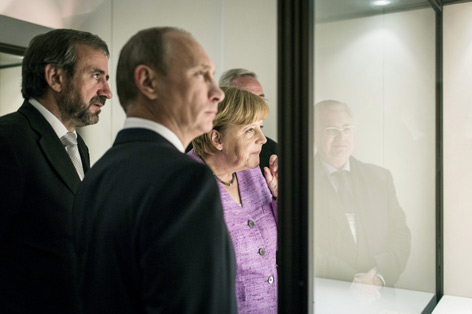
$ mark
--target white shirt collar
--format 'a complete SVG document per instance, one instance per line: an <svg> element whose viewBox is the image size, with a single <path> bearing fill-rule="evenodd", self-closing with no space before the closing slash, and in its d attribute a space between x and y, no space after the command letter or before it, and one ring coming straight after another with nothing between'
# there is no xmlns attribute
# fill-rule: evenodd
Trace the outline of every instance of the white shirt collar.
<svg viewBox="0 0 472 314"><path fill-rule="evenodd" d="M321 158L320 159L322 164L328 175L330 175L335 172L338 171L338 169L332 166L325 161ZM340 169L339 170L343 170L350 171L350 159L348 159L344 166Z"/></svg>
<svg viewBox="0 0 472 314"><path fill-rule="evenodd" d="M332 166L325 161L321 158L320 158L322 166L322 167L328 178L328 179L336 191L337 191L338 188L336 183L332 175L330 175L337 171L339 170L338 169ZM350 171L350 159L347 160L346 164L338 171L342 170Z"/></svg>
<svg viewBox="0 0 472 314"><path fill-rule="evenodd" d="M136 128L143 128L151 130L159 134L173 144L177 149L183 153L186 151L182 143L175 133L174 133L169 129L163 125L153 121L145 119L133 117L128 117L125 121L123 129Z"/></svg>
<svg viewBox="0 0 472 314"><path fill-rule="evenodd" d="M62 122L45 107L36 100L37 99L31 98L28 100L31 105L33 105L47 121L51 126L54 130L58 137L60 138L68 132L67 128L66 128ZM75 130L73 133L76 134Z"/></svg>

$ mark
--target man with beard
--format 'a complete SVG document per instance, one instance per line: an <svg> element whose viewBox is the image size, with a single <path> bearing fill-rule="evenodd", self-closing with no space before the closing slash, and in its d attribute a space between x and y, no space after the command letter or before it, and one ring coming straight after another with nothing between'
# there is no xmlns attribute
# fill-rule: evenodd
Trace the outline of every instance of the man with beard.
<svg viewBox="0 0 472 314"><path fill-rule="evenodd" d="M108 83L108 46L98 36L74 30L59 29L34 37L24 55L22 67L22 94L25 100L17 112L0 117L0 252L0 313L76 313L79 308L75 280L73 250L71 238L71 212L75 194L84 175L89 168L89 153L84 141L76 132L76 128L97 123L101 108L112 95Z"/></svg>

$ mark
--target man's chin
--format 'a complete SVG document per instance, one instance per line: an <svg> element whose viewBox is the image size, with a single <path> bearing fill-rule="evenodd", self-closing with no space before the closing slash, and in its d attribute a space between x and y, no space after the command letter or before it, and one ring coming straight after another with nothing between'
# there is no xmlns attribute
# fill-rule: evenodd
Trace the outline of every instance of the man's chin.
<svg viewBox="0 0 472 314"><path fill-rule="evenodd" d="M86 125L90 125L97 124L99 121L99 116L97 115L95 116L91 119L88 120L88 124Z"/></svg>
<svg viewBox="0 0 472 314"><path fill-rule="evenodd" d="M328 163L332 166L338 169L342 168L347 162L348 159L339 159L335 160L332 160Z"/></svg>
<svg viewBox="0 0 472 314"><path fill-rule="evenodd" d="M202 133L200 135L210 132L213 128L213 122L208 122L210 123L207 123L203 125L199 128Z"/></svg>
<svg viewBox="0 0 472 314"><path fill-rule="evenodd" d="M90 125L97 124L99 120L99 116L98 113L96 113L92 115L88 115L87 117L82 117L78 119L76 119L78 128L79 127L82 127Z"/></svg>

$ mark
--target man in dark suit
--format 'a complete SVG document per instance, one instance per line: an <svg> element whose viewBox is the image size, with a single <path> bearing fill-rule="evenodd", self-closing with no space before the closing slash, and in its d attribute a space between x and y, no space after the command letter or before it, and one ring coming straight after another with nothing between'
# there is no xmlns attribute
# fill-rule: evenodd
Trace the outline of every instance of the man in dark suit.
<svg viewBox="0 0 472 314"><path fill-rule="evenodd" d="M35 37L26 51L22 66L22 94L25 100L18 111L0 118L0 268L0 313L75 313L78 308L78 296L74 281L71 226L71 213L74 197L83 176L89 168L89 152L83 140L76 132L76 128L97 122L100 109L111 95L107 81L108 75L108 47L98 36L73 30L58 29ZM71 141L77 140L78 146L73 144L64 145L61 140L64 135L72 137ZM73 154L74 162L68 153Z"/></svg>
<svg viewBox="0 0 472 314"><path fill-rule="evenodd" d="M217 186L210 170L205 165L197 163L184 154L184 149L193 138L211 130L218 104L225 96L213 80L214 66L201 45L187 32L173 28L151 28L137 33L122 48L117 69L117 90L121 104L127 115L124 128L118 134L112 148L92 167L79 190L74 210L81 291L85 314L104 313L125 314L140 313L236 313L235 286L235 260L231 241L225 224Z"/></svg>
<svg viewBox="0 0 472 314"><path fill-rule="evenodd" d="M221 76L219 82L219 86L231 86L246 90L266 100L264 92L262 86L258 80L256 73L242 68L236 68L225 71ZM266 136L267 141L262 147L260 155L260 163L259 165L262 172L264 175L264 167L270 168L269 162L270 156L274 154L277 155L277 144L278 143Z"/></svg>
<svg viewBox="0 0 472 314"><path fill-rule="evenodd" d="M315 161L315 270L316 276L378 286L393 286L405 268L410 252L410 231L406 223L406 217L397 200L391 172L378 166L361 162L351 156L354 146L354 129L351 111L347 105L337 101L329 100L315 104L315 142L317 151Z"/></svg>

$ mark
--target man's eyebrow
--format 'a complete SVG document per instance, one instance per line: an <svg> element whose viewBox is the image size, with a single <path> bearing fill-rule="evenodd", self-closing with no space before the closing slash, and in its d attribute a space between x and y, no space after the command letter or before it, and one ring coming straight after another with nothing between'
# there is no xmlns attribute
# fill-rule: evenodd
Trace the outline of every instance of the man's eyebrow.
<svg viewBox="0 0 472 314"><path fill-rule="evenodd" d="M211 72L212 75L214 76L216 72L213 66L212 66L208 64L200 64L200 65L195 68L197 68L202 71L206 71Z"/></svg>
<svg viewBox="0 0 472 314"><path fill-rule="evenodd" d="M102 75L106 74L104 73L106 72L100 69L97 68L92 71L94 73L98 73ZM108 82L109 79L109 75L106 75L105 77Z"/></svg>
<svg viewBox="0 0 472 314"><path fill-rule="evenodd" d="M207 71L207 70L211 70L212 68L213 67L207 64L201 64L200 67L201 69Z"/></svg>

